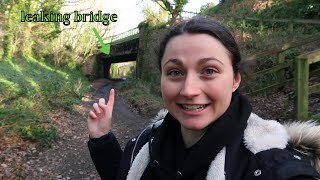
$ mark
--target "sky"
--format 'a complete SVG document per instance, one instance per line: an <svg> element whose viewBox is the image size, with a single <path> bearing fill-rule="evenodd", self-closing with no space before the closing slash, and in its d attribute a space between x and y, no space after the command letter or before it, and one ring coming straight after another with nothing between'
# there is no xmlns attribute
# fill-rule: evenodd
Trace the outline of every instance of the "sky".
<svg viewBox="0 0 320 180"><path fill-rule="evenodd" d="M116 23L115 34L118 34L134 28L138 26L139 23L143 21L142 6L143 8L143 0L106 0L106 1L103 5L103 10L109 13L115 13L118 15L118 19ZM214 4L218 4L219 0L189 0L188 4L185 6L184 10L186 11L190 11L194 12L199 11L201 6L206 4L210 2L213 2Z"/></svg>

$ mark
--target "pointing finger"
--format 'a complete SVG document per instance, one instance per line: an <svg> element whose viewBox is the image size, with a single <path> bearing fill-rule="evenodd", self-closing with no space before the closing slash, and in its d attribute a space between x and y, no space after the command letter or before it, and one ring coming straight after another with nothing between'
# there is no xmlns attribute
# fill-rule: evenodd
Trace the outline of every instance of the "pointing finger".
<svg viewBox="0 0 320 180"><path fill-rule="evenodd" d="M112 113L113 109L115 96L115 90L113 89L110 90L109 99L107 105L109 107Z"/></svg>

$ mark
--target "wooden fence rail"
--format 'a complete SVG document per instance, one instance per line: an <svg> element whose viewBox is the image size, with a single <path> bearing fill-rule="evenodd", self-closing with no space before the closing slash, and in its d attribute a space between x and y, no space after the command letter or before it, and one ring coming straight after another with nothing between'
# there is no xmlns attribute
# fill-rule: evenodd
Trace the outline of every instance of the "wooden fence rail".
<svg viewBox="0 0 320 180"><path fill-rule="evenodd" d="M312 64L320 61L320 49L317 49L317 50L307 53L301 55L297 57L297 59L295 62L295 94L296 92L295 101L295 105L296 117L299 119L307 119L308 117L308 100L309 94L313 93L320 92L320 83L314 85L309 87L309 64Z"/></svg>
<svg viewBox="0 0 320 180"><path fill-rule="evenodd" d="M307 45L316 41L320 41L320 35L312 36L302 40L289 42L281 45L277 47L271 49L267 51L246 57L244 57L244 66L247 66L246 63L250 64L251 61L255 61L263 58L268 56L277 55L277 62L273 67L256 72L249 75L254 79L258 79L262 77L268 77L275 76L277 81L273 83L267 80L267 84L261 88L260 87L256 88L254 85L258 83L254 81L254 84L248 84L247 87L247 93L254 96L273 89L273 90L286 85L290 84L294 85L293 70L294 72L294 64L285 60L285 56L287 51L293 48L301 47L301 45Z"/></svg>

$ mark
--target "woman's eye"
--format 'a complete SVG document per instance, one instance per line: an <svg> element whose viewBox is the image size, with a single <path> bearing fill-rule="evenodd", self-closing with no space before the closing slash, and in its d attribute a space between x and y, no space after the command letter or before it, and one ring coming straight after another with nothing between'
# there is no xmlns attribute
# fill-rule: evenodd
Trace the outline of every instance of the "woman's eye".
<svg viewBox="0 0 320 180"><path fill-rule="evenodd" d="M180 71L174 70L173 71L169 71L167 74L168 76L177 77L178 76L182 76L183 75Z"/></svg>
<svg viewBox="0 0 320 180"><path fill-rule="evenodd" d="M217 71L214 69L206 69L204 72L205 75L212 75L216 73Z"/></svg>

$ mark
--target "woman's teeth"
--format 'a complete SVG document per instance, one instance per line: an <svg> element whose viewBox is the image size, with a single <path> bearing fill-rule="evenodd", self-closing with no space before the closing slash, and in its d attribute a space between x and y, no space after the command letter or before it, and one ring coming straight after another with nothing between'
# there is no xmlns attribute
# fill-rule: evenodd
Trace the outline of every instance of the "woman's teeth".
<svg viewBox="0 0 320 180"><path fill-rule="evenodd" d="M193 111L199 111L203 110L206 106L205 104L201 105L185 105L181 104L181 106L184 110Z"/></svg>

